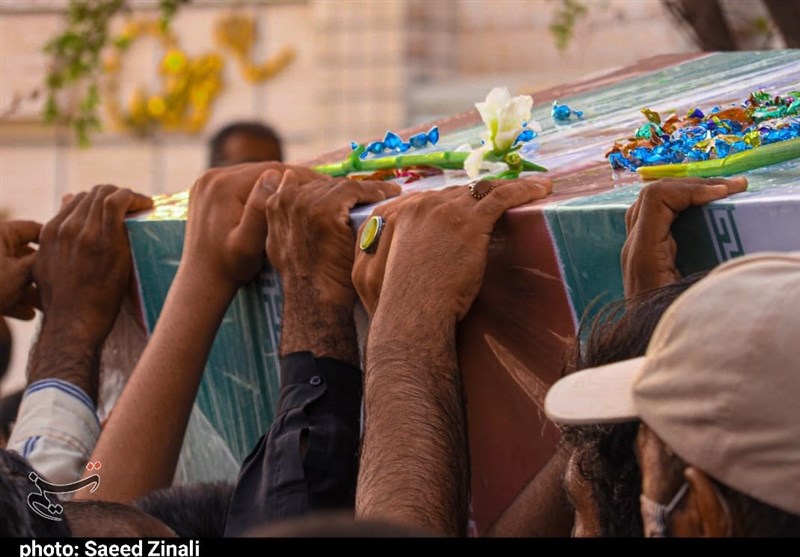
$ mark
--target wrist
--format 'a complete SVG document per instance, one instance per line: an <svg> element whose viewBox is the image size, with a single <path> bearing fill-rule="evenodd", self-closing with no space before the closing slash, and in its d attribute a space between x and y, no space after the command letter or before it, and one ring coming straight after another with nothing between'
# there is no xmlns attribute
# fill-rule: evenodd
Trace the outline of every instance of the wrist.
<svg viewBox="0 0 800 557"><path fill-rule="evenodd" d="M359 357L354 315L354 302L349 303L322 297L318 289L309 283L304 289L297 282L289 285L284 285L284 294L281 333L281 357L296 352L309 351L316 357L327 357L337 359L358 367Z"/></svg>
<svg viewBox="0 0 800 557"><path fill-rule="evenodd" d="M343 277L342 281L337 281L318 272L305 272L294 270L285 272L279 271L283 291L285 299L303 299L307 297L309 292L313 292L314 296L318 302L330 307L348 307L352 311L358 296L349 276Z"/></svg>
<svg viewBox="0 0 800 557"><path fill-rule="evenodd" d="M405 297L394 295L384 289L370 323L370 343L383 341L384 336L390 343L393 337L400 337L415 341L417 340L442 336L455 336L457 321L456 312L447 305L434 297L418 295ZM421 299L426 299L426 303L420 303Z"/></svg>
<svg viewBox="0 0 800 557"><path fill-rule="evenodd" d="M434 311L390 311L380 304L370 324L367 346L367 365L365 370L369 378L375 374L370 370L396 369L403 366L418 369L427 369L426 373L414 373L409 377L415 382L432 373L437 373L430 362L448 362L453 365L442 366L445 373L457 372L456 337L456 318Z"/></svg>
<svg viewBox="0 0 800 557"><path fill-rule="evenodd" d="M82 389L96 405L98 394L99 372L99 363L102 341L97 342L86 338L85 332L73 328L56 326L45 317L38 337L30 354L27 372L29 384L45 379L59 379L70 383Z"/></svg>
<svg viewBox="0 0 800 557"><path fill-rule="evenodd" d="M108 332L97 326L91 324L92 319L82 319L74 314L60 317L54 313L63 313L44 310L38 340L44 342L43 348L47 350L54 349L58 350L63 347L71 347L78 351L100 351Z"/></svg>

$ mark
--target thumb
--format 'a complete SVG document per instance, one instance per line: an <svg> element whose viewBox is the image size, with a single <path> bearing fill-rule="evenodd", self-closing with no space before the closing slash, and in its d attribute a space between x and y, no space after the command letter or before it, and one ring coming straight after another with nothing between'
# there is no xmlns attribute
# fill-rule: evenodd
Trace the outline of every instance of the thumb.
<svg viewBox="0 0 800 557"><path fill-rule="evenodd" d="M267 171L261 176L252 189L246 201L241 220L235 232L242 240L252 241L264 244L267 235L266 202L269 196L274 193L275 185L281 174L276 171ZM275 173L277 177L270 174Z"/></svg>

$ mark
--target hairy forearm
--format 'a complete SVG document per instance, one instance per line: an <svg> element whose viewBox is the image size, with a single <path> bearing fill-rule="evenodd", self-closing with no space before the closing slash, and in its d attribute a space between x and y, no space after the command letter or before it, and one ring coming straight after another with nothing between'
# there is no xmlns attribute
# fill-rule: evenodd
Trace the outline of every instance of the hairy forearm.
<svg viewBox="0 0 800 557"><path fill-rule="evenodd" d="M309 280L290 277L283 277L284 298L281 328L281 346L280 353L282 357L292 353L306 351L311 352L316 357L328 357L343 361L357 367L359 363L358 346L352 305L335 303L325 300L318 290Z"/></svg>
<svg viewBox="0 0 800 557"><path fill-rule="evenodd" d="M171 484L188 421L209 352L224 313L235 291L231 289L211 289L202 277L181 269L173 284L153 334L101 435L91 459L102 461L103 483L93 495L85 491L79 493L84 498L125 502Z"/></svg>
<svg viewBox="0 0 800 557"><path fill-rule="evenodd" d="M99 366L99 358L102 341L88 338L75 328L58 323L45 315L39 335L29 357L28 366L28 382L32 383L45 379L60 379L80 387L97 405Z"/></svg>
<svg viewBox="0 0 800 557"><path fill-rule="evenodd" d="M443 535L464 535L466 526L469 485L469 459L463 394L455 347L455 321L437 317L435 312L419 312L412 316L383 316L380 305L372 324L368 342L365 377L365 429L357 487L356 510L357 516L401 522Z"/></svg>

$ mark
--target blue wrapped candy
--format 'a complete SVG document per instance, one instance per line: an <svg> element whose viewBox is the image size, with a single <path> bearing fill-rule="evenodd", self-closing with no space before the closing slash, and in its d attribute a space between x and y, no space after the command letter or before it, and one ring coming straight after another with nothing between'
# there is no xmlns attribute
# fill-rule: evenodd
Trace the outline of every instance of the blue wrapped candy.
<svg viewBox="0 0 800 557"><path fill-rule="evenodd" d="M576 119L582 119L584 112L579 110L575 110L564 104L558 104L558 101L554 101L551 113L553 120L560 123L569 121L571 116L575 116Z"/></svg>
<svg viewBox="0 0 800 557"><path fill-rule="evenodd" d="M438 127L434 126L426 133L419 133L410 137L408 142L404 142L399 134L392 131L387 131L382 141L375 141L368 144L359 158L366 158L370 153L376 155L381 154L388 150L402 153L407 151L412 147L417 149L424 148L429 143L433 145L438 143L440 136ZM351 142L350 145L353 152L360 146L355 142Z"/></svg>
<svg viewBox="0 0 800 557"><path fill-rule="evenodd" d="M527 142L535 138L537 133L531 129L525 129L518 135L514 142L514 145Z"/></svg>

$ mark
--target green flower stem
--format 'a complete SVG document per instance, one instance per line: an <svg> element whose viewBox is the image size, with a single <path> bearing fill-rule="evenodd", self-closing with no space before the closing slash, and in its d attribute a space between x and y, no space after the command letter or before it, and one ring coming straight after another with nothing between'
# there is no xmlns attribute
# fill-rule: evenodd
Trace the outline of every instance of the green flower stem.
<svg viewBox="0 0 800 557"><path fill-rule="evenodd" d="M406 154L388 157L362 160L358 157L364 150L362 145L347 158L339 163L326 164L314 167L315 171L335 177L345 176L354 172L373 171L405 168L413 166L431 166L449 170L462 170L464 162L469 155L469 152L453 151L419 154ZM522 164L522 170L533 171L546 171L546 169L523 159Z"/></svg>
<svg viewBox="0 0 800 557"><path fill-rule="evenodd" d="M797 138L751 149L730 155L724 158L683 164L675 164L641 167L637 170L644 180L652 180L667 177L711 177L726 176L745 172L757 168L800 158L800 138Z"/></svg>

